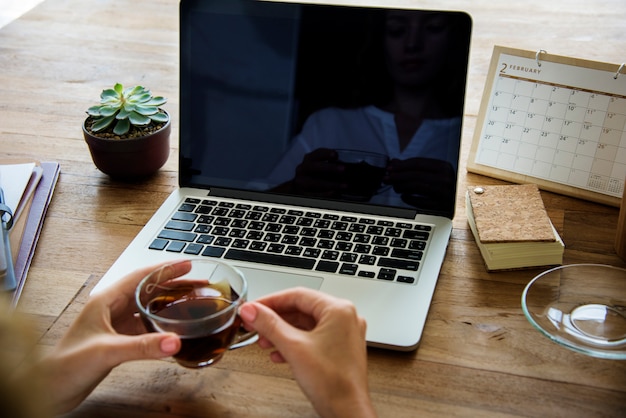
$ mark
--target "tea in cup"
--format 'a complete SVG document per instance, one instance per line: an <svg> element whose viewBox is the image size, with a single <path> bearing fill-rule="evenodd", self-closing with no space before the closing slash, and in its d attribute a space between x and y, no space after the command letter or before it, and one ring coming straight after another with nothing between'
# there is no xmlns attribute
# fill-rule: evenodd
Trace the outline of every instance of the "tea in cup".
<svg viewBox="0 0 626 418"><path fill-rule="evenodd" d="M141 281L136 290L136 302L142 319L147 329L152 332L173 332L179 335L182 344L179 352L173 356L180 365L191 368L198 368L213 364L219 360L227 350L249 345L257 340L256 332L245 332L241 326L242 322L238 314L239 307L247 300L247 282L240 271L225 263L212 260L190 260L162 266L149 274ZM190 269L183 274L178 274L185 269L187 262Z"/></svg>

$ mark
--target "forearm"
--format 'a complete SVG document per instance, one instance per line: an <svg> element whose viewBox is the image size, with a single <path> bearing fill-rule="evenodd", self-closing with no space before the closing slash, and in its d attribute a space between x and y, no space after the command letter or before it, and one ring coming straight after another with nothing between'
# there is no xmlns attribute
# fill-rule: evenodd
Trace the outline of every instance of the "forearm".
<svg viewBox="0 0 626 418"><path fill-rule="evenodd" d="M314 403L314 407L321 417L326 418L351 418L355 417L364 418L376 418L377 414L371 400L368 389L355 391L348 395L337 396L330 398L328 402L323 404L319 404Z"/></svg>

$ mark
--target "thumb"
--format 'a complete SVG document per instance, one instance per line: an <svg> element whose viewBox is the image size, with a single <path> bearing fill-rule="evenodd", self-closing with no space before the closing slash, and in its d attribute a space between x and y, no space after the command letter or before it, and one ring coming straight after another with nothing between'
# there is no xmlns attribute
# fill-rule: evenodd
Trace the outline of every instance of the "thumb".
<svg viewBox="0 0 626 418"><path fill-rule="evenodd" d="M285 321L274 311L263 304L252 302L247 302L241 306L239 314L246 325L256 331L262 338L267 340L279 350L287 344L289 336L294 334L295 329Z"/></svg>
<svg viewBox="0 0 626 418"><path fill-rule="evenodd" d="M115 340L110 342L112 350L108 350L113 358L111 358L112 363L119 364L129 361L147 359L157 359L170 356L175 354L181 349L181 342L179 336L173 333L146 333L135 336L120 335Z"/></svg>

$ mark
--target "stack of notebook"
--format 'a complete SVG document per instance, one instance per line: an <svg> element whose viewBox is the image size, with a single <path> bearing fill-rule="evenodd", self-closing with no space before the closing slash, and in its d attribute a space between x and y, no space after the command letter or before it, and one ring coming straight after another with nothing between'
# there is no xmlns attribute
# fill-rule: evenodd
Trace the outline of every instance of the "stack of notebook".
<svg viewBox="0 0 626 418"><path fill-rule="evenodd" d="M564 244L553 225L546 211L537 186L533 184L523 185L483 186L468 186L466 198L466 208L469 224L488 271L502 270L562 264Z"/></svg>
<svg viewBox="0 0 626 418"><path fill-rule="evenodd" d="M59 164L55 162L19 161L12 160L8 161L0 161L0 185L4 191L6 203L13 212L13 224L9 232L10 249L12 257L15 283L7 287L12 294L12 304L16 305L19 299L43 224L44 219L59 175Z"/></svg>

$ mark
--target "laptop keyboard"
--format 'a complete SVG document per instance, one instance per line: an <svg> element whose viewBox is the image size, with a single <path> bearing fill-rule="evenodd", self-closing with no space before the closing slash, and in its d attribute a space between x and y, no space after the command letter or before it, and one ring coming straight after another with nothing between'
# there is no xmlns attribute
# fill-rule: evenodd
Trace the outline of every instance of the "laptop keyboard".
<svg viewBox="0 0 626 418"><path fill-rule="evenodd" d="M283 266L360 277L405 283L415 283L418 271L432 231L432 226L409 221L399 221L378 220L372 217L344 215L312 210L297 210L267 205L253 205L208 199L187 198L181 205L150 245L149 249Z"/></svg>

